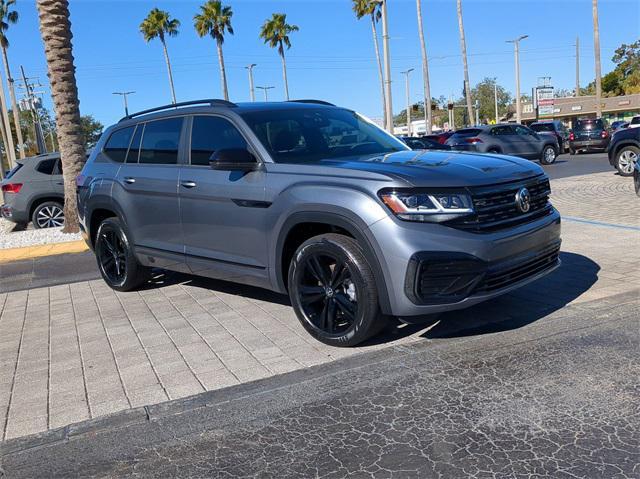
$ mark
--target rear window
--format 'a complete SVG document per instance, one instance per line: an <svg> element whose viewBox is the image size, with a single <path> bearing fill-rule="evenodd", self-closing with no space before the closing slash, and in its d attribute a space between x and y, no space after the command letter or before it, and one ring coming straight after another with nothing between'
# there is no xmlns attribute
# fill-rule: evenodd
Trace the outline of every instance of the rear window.
<svg viewBox="0 0 640 479"><path fill-rule="evenodd" d="M633 117L630 123L631 124L633 125L640 124L640 116L635 116L637 117Z"/></svg>
<svg viewBox="0 0 640 479"><path fill-rule="evenodd" d="M537 132L554 132L554 125L550 123L540 123L538 124L533 124L529 127Z"/></svg>
<svg viewBox="0 0 640 479"><path fill-rule="evenodd" d="M103 150L104 154L111 160L120 163L124 163L134 130L133 126L130 127L124 128L112 133Z"/></svg>
<svg viewBox="0 0 640 479"><path fill-rule="evenodd" d="M574 126L574 130L593 130L604 129L604 122L600 119L589 119L585 120L577 120Z"/></svg>

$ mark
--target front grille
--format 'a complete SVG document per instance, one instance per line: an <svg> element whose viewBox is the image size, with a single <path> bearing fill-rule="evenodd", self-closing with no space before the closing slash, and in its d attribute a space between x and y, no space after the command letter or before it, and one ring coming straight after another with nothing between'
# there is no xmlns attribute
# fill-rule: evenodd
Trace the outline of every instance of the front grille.
<svg viewBox="0 0 640 479"><path fill-rule="evenodd" d="M552 213L552 207L549 202L550 188L549 179L544 175L539 177L527 180L489 187L474 188L471 190L475 213L472 215L448 222L448 225L456 228L480 232L491 232L527 223ZM526 214L519 211L516 205L516 194L522 187L526 187L531 195L530 209Z"/></svg>
<svg viewBox="0 0 640 479"><path fill-rule="evenodd" d="M560 246L559 242L548 247L531 255L527 258L517 260L517 262L509 262L492 266L488 270L483 279L474 292L490 292L501 289L512 284L520 282L538 274L557 265L559 260Z"/></svg>

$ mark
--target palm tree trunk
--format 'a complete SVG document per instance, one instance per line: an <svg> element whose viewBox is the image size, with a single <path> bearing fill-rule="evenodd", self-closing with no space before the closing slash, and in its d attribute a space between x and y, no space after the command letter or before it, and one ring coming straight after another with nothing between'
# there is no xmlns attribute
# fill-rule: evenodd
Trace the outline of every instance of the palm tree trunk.
<svg viewBox="0 0 640 479"><path fill-rule="evenodd" d="M285 97L286 101L289 101L289 95L288 82L286 65L286 61L284 51L282 48L280 52L282 63L283 79L284 83L285 93Z"/></svg>
<svg viewBox="0 0 640 479"><path fill-rule="evenodd" d="M9 163L9 167L11 168L15 166L15 148L12 135L8 113L6 99L3 82L0 80L0 106L4 128L4 135L3 140L5 140L5 150Z"/></svg>
<svg viewBox="0 0 640 479"><path fill-rule="evenodd" d="M86 159L80 117L79 104L71 39L72 37L69 15L68 0L37 0L40 30L45 47L49 81L53 100L63 173L65 201L64 205L65 223L63 232L70 233L79 232L76 190L76 178L83 166Z"/></svg>
<svg viewBox="0 0 640 479"><path fill-rule="evenodd" d="M376 59L377 63L381 89L381 95L383 110L383 125L387 125L386 116L386 100L384 78L382 62L379 47L377 31L375 18L372 14L371 19L372 29Z"/></svg>
<svg viewBox="0 0 640 479"><path fill-rule="evenodd" d="M172 99L173 104L177 103L176 98L173 79L172 70L170 61L166 44L165 40L162 37L161 41L163 48L164 55L167 68L170 87L171 91Z"/></svg>
<svg viewBox="0 0 640 479"><path fill-rule="evenodd" d="M471 94L469 80L467 56L466 47L466 43L463 24L461 0L457 0L457 11L460 40L464 71L464 84L469 125L471 124L473 116Z"/></svg>
<svg viewBox="0 0 640 479"><path fill-rule="evenodd" d="M227 84L223 53L221 41L217 40L217 50L220 70L221 80L221 84L223 92L223 96L224 100L229 100Z"/></svg>
<svg viewBox="0 0 640 479"><path fill-rule="evenodd" d="M597 0L592 0L593 23L594 33L594 44L595 66L596 101L596 114L597 118L601 118L602 114L602 110L601 97L602 93L601 86L601 69L600 48L599 29L598 8L598 4Z"/></svg>
<svg viewBox="0 0 640 479"><path fill-rule="evenodd" d="M382 0L381 8L382 18L382 27L383 51L385 70L385 86L387 121L386 128L389 133L393 134L394 130L393 109L392 101L391 78L391 64L389 42L388 19L387 0Z"/></svg>
<svg viewBox="0 0 640 479"><path fill-rule="evenodd" d="M11 75L6 48L2 48L3 60L6 75L8 84L14 122L16 130L16 135L20 157L21 158L25 158L24 143L20 124L19 111L16 99L14 81Z"/></svg>
<svg viewBox="0 0 640 479"><path fill-rule="evenodd" d="M422 58L422 64L424 88L424 113L426 134L432 134L432 121L431 100L430 85L427 54L424 33L421 4L421 0L416 0L418 26L421 50Z"/></svg>

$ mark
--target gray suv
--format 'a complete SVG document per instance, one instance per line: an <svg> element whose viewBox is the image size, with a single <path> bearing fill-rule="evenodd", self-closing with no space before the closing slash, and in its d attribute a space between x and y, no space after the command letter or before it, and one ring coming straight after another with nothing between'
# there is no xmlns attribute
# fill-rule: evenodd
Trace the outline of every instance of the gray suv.
<svg viewBox="0 0 640 479"><path fill-rule="evenodd" d="M94 249L102 277L114 290L125 291L141 286L153 266L256 286L287 294L302 325L319 341L338 346L353 346L379 332L389 314L407 321L422 315L463 308L497 296L543 276L559 266L560 216L549 202L550 182L538 165L513 157L439 151L411 151L407 146L355 112L318 101L309 100L278 103L230 103L217 99L166 106L130 115L105 131L77 180L81 226L88 244Z"/></svg>

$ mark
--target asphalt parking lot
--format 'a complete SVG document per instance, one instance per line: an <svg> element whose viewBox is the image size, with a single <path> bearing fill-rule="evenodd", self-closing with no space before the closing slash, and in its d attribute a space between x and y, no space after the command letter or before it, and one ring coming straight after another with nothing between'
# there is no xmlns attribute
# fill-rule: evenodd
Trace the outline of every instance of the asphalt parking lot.
<svg viewBox="0 0 640 479"><path fill-rule="evenodd" d="M384 477L394 472L404 477L440 474L451 476L550 475L557 477L637 477L640 442L638 371L640 344L640 251L632 246L640 240L640 218L632 206L637 200L630 179L617 176L603 155L562 156L557 164L545 168L552 177L552 200L564 217L562 267L552 274L513 293L467 310L440 315L417 327L392 323L380 337L355 349L333 349L313 341L298 324L285 298L252 288L173 275L161 276L143 292L115 294L91 274L93 258L88 254L50 260L57 265L41 266L41 260L18 265L0 265L0 350L3 359L0 374L0 422L3 426L3 468L9 477L89 475L202 476L318 476L330 471ZM5 279L19 271L26 271L20 279Z"/></svg>

